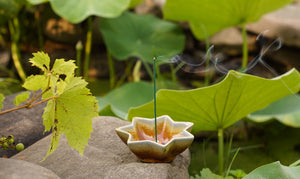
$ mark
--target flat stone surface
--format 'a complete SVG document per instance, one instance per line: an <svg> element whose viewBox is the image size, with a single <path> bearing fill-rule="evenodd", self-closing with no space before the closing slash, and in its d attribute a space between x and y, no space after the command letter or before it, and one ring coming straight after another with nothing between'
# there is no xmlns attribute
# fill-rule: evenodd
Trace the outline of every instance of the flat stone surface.
<svg viewBox="0 0 300 179"><path fill-rule="evenodd" d="M0 178L3 179L61 179L56 174L49 170L45 168L38 165L21 160L12 159L0 158Z"/></svg>
<svg viewBox="0 0 300 179"><path fill-rule="evenodd" d="M4 136L13 135L16 143L22 142L24 145L26 147L34 143L45 136L47 135L43 134L44 130L43 121L42 119L43 109L45 107L45 103L34 107L35 108L27 109L26 108L15 111L1 115L0 116L0 136ZM3 107L2 111L9 109L14 108L13 100L17 94L12 94L14 95L9 95L5 97L5 99L3 103ZM17 150L9 150L5 151L0 149L0 157L6 155L9 157L17 153Z"/></svg>
<svg viewBox="0 0 300 179"><path fill-rule="evenodd" d="M93 131L89 143L86 147L83 156L82 156L75 150L69 146L65 137L61 137L57 150L44 161L40 162L45 156L49 146L51 138L48 136L37 142L23 151L12 157L13 158L28 161L42 166L52 171L62 178L89 178L111 178L136 179L147 178L172 179L176 178L181 179L189 178L188 169L190 161L190 154L188 149L179 155L170 163L142 163L137 158L121 140L117 135L114 128L130 124L128 121L124 121L114 117L99 117L93 119Z"/></svg>
<svg viewBox="0 0 300 179"><path fill-rule="evenodd" d="M285 45L292 46L300 47L300 5L299 3L295 3L286 6L283 8L271 13L269 13L265 15L261 18L259 22L250 24L247 25L247 30L257 33L257 34L265 32L264 35L271 38L275 38L280 37Z"/></svg>

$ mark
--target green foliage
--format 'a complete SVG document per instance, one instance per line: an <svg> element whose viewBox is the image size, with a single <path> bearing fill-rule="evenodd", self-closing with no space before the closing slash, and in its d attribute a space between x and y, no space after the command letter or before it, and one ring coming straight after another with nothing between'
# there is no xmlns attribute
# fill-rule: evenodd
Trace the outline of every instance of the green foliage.
<svg viewBox="0 0 300 179"><path fill-rule="evenodd" d="M14 104L17 106L21 105L20 104L28 99L30 95L30 92L28 91L21 93L16 96L14 100Z"/></svg>
<svg viewBox="0 0 300 179"><path fill-rule="evenodd" d="M100 25L100 31L101 31L106 45L109 50L113 56L120 60L125 60L129 57L138 57L142 60L147 62L152 63L153 57L161 55L168 58L183 51L184 46L185 38L179 26L172 23L161 20L151 15L137 15L133 13L128 12L124 12L120 17L112 19L103 19Z"/></svg>
<svg viewBox="0 0 300 179"><path fill-rule="evenodd" d="M300 75L298 71L293 69L281 76L273 79L266 79L234 71L230 71L222 82L208 87L195 89L196 90L161 90L157 92L157 112L158 116L167 114L173 119L179 121L189 121L194 122L193 132L197 132L205 130L216 130L227 127L249 114L265 107L271 103L289 94L297 92L300 88ZM153 101L140 107L130 109L128 116L128 120L135 116L148 117L153 117Z"/></svg>
<svg viewBox="0 0 300 179"><path fill-rule="evenodd" d="M231 0L230 2L227 0L190 0L188 3L184 0L168 0L163 8L164 18L172 20L188 21L195 36L200 39L204 39L206 34L204 32L204 28L208 36L210 36L222 29L232 26L242 25L250 22L254 22L258 20L264 14L275 10L289 3L293 2L293 0L251 0L253 1L245 0Z"/></svg>
<svg viewBox="0 0 300 179"><path fill-rule="evenodd" d="M43 52L38 52L40 53L33 53L33 55L34 57L29 59L29 62L33 65L31 66L35 66L42 70L44 72L48 70L49 70L50 66L50 58L47 54Z"/></svg>
<svg viewBox="0 0 300 179"><path fill-rule="evenodd" d="M60 0L49 0L51 6L55 12L56 13L60 16L64 18L72 23L79 23L86 19L88 17L93 15L110 18L113 18L118 16L129 6L130 0L113 0L115 1L107 0L87 0L83 1L65 0L64 1ZM27 0L33 4L38 4L46 2L45 0Z"/></svg>
<svg viewBox="0 0 300 179"><path fill-rule="evenodd" d="M19 12L19 11L22 7L22 6L26 4L26 0L0 0L0 16L3 18L12 18L17 16Z"/></svg>
<svg viewBox="0 0 300 179"><path fill-rule="evenodd" d="M26 0L29 2L34 5L45 3L49 1L50 0Z"/></svg>
<svg viewBox="0 0 300 179"><path fill-rule="evenodd" d="M37 91L37 90L42 88L48 85L46 84L48 83L46 79L45 75L32 75L28 77L27 77L23 85L21 86L28 90L30 90ZM39 81L39 83L36 82Z"/></svg>
<svg viewBox="0 0 300 179"><path fill-rule="evenodd" d="M280 162L273 162L275 163L268 164L260 167L256 169L243 178L244 179L256 179L260 178L281 179L298 179L300 175L300 166L294 167L289 167L281 165Z"/></svg>
<svg viewBox="0 0 300 179"><path fill-rule="evenodd" d="M230 174L238 179L245 177L247 175L244 171L240 169L235 169L237 170L230 170L229 172Z"/></svg>
<svg viewBox="0 0 300 179"><path fill-rule="evenodd" d="M132 8L136 6L142 2L146 0L131 0L129 7L130 8Z"/></svg>
<svg viewBox="0 0 300 179"><path fill-rule="evenodd" d="M23 86L25 89L34 91L33 96L31 101L27 103L24 107L32 107L43 102L47 102L47 105L44 110L43 119L43 123L45 127L45 131L49 131L52 130L52 140L49 149L45 158L53 152L58 145L60 135L64 133L67 138L69 145L83 154L84 148L87 144L89 138L92 131L92 118L98 116L98 107L97 102L86 87L87 83L86 81L79 77L74 77L74 72L76 67L73 60L66 61L63 59L56 60L52 68L50 68L50 59L48 55L42 52L32 54L34 57L30 59L31 64L43 70L43 75L33 75L27 78ZM15 104L18 105L22 102L28 99L30 93L26 92L16 97ZM41 96L43 100L36 103L32 103L40 97ZM37 96L37 90L42 90L41 94Z"/></svg>
<svg viewBox="0 0 300 179"><path fill-rule="evenodd" d="M3 102L5 98L5 96L4 95L0 93L0 112L3 107Z"/></svg>
<svg viewBox="0 0 300 179"><path fill-rule="evenodd" d="M100 115L110 115L117 116L123 119L127 119L128 112L131 107L136 107L146 103L152 100L153 98L152 94L153 92L153 87L154 86L149 83L145 82L137 82L133 83L129 83L116 89L112 91L108 94L106 96L97 98L99 102L100 110Z"/></svg>
<svg viewBox="0 0 300 179"><path fill-rule="evenodd" d="M300 127L300 96L295 94L296 95L290 95L283 98L271 104L267 107L261 110L255 112L249 115L248 114L248 118L256 122L264 122L272 119L276 119L286 125L293 127Z"/></svg>
<svg viewBox="0 0 300 179"><path fill-rule="evenodd" d="M205 168L201 170L200 175L191 176L190 179L234 179L233 177L229 176L225 177L218 175L217 175L210 171L210 169L206 168Z"/></svg>

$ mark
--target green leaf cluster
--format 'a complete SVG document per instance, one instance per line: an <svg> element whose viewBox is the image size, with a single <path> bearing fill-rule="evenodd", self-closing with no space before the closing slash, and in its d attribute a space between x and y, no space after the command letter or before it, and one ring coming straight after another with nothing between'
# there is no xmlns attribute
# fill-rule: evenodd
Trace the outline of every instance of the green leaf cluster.
<svg viewBox="0 0 300 179"><path fill-rule="evenodd" d="M288 167L280 164L280 162L275 162L259 167L244 177L243 179L251 179L266 178L275 179L298 179L300 175L300 166L292 167Z"/></svg>
<svg viewBox="0 0 300 179"><path fill-rule="evenodd" d="M40 68L43 73L40 75L30 75L25 81L23 85L25 89L34 91L32 99L42 97L42 103L47 101L47 105L44 110L43 116L43 123L45 127L45 131L49 131L52 130L52 140L49 149L45 158L53 152L57 148L60 136L60 135L64 134L67 138L69 145L75 149L81 154L83 154L84 149L88 142L88 140L92 131L92 118L98 116L98 107L96 99L92 95L89 89L86 88L87 82L79 77L74 77L74 73L76 66L73 60L66 61L63 59L57 59L54 63L52 69L50 66L50 57L45 53L40 52L32 54L34 57L29 60L33 66ZM23 101L27 97L29 97L28 93L22 93L16 101L16 105ZM42 91L40 95L36 95L38 90Z"/></svg>
<svg viewBox="0 0 300 179"><path fill-rule="evenodd" d="M255 112L249 115L248 116L249 119L256 122L263 122L275 119L286 125L293 127L300 127L300 95L296 94L292 95L290 95L283 98L271 104L267 107L261 110Z"/></svg>
<svg viewBox="0 0 300 179"><path fill-rule="evenodd" d="M153 57L162 56L169 58L179 53L184 49L185 37L181 30L179 26L173 23L161 20L157 18L152 15L139 15L132 13L128 12L124 12L121 16L113 19L107 18L102 19L100 26L100 30L103 36L105 43L107 47L114 57L120 60L125 60L131 57L137 57L146 62L153 63Z"/></svg>
<svg viewBox="0 0 300 179"><path fill-rule="evenodd" d="M206 38L205 35L204 30L206 31L208 36L210 36L219 31L225 28L233 26L242 25L250 22L254 22L260 19L262 15L275 10L289 3L293 2L293 0L230 0L232 1L224 0L189 0L188 2L184 0L167 0L167 1L163 9L164 18L171 20L188 21L194 34L197 38L202 39Z"/></svg>
<svg viewBox="0 0 300 179"><path fill-rule="evenodd" d="M8 20L17 16L19 12L24 5L26 5L26 0L0 0L0 25L2 25L6 24L7 20Z"/></svg>
<svg viewBox="0 0 300 179"><path fill-rule="evenodd" d="M153 85L149 83L141 81L142 82L139 82L129 83L116 89L112 91L107 95L106 96L97 98L99 102L100 110L100 115L110 115L117 116L123 119L127 120L127 118L128 112L131 107L136 107L146 103L152 100L153 98L152 93L153 95Z"/></svg>
<svg viewBox="0 0 300 179"><path fill-rule="evenodd" d="M46 2L50 1L49 2L53 10L60 16L72 23L79 23L86 19L88 17L94 15L103 17L112 18L119 16L125 10L126 10L130 3L130 0L86 0L82 1L78 0L77 1L71 0L36 0L27 0L31 3L34 4L38 4Z"/></svg>
<svg viewBox="0 0 300 179"><path fill-rule="evenodd" d="M0 93L0 112L3 107L3 102L5 98L5 96L4 95Z"/></svg>
<svg viewBox="0 0 300 179"><path fill-rule="evenodd" d="M273 102L285 96L299 91L300 87L300 75L298 71L293 69L283 75L273 79L266 79L251 75L241 73L234 71L230 71L227 75L224 80L217 84L207 87L190 90L159 90L157 93L157 115L168 115L173 119L179 121L190 121L194 123L193 132L205 131L212 131L225 128L229 126L251 113L267 106ZM142 106L135 108L131 108L128 115L129 120L136 116L145 117L153 117L153 101Z"/></svg>

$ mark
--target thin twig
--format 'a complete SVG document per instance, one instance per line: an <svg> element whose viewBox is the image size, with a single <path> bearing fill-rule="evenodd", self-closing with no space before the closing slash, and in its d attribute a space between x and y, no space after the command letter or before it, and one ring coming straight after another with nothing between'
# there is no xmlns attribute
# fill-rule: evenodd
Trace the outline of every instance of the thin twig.
<svg viewBox="0 0 300 179"><path fill-rule="evenodd" d="M48 98L33 104L31 103L33 102L25 104L21 106L20 106L10 109L3 111L0 112L0 115L11 112L24 108L28 108L29 109L43 103L55 98L57 98L57 96L53 96L53 97Z"/></svg>

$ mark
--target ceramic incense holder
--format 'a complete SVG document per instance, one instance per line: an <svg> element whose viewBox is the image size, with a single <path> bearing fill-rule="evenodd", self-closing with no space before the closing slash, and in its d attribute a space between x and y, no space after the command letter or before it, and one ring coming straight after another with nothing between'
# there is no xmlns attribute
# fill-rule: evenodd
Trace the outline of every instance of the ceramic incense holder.
<svg viewBox="0 0 300 179"><path fill-rule="evenodd" d="M165 115L157 118L157 142L155 142L155 123L154 119L135 117L133 119L132 124L117 128L116 131L118 135L125 144L127 144L130 149L141 161L154 163L161 162L171 162L179 154L189 147L192 143L195 137L190 133L194 124L190 122L176 122L172 120L169 116Z"/></svg>

